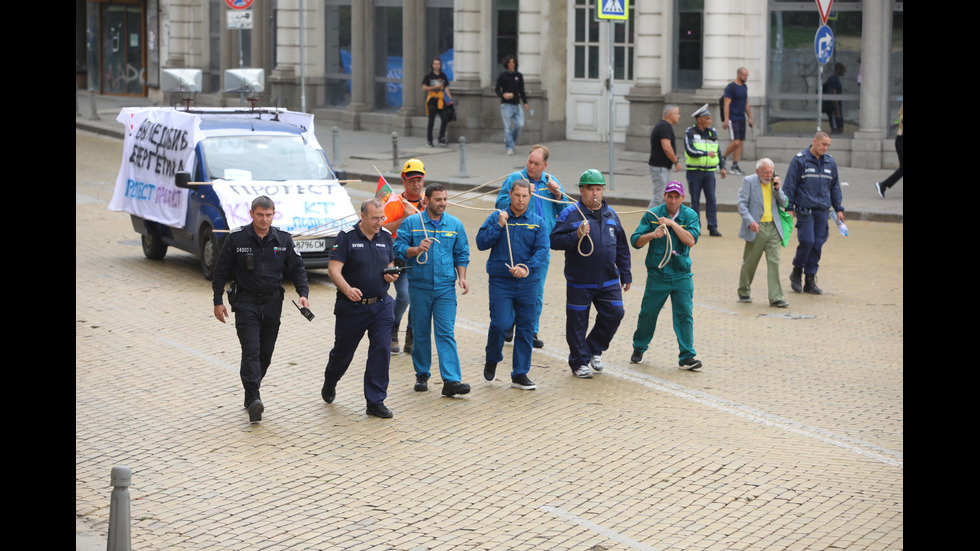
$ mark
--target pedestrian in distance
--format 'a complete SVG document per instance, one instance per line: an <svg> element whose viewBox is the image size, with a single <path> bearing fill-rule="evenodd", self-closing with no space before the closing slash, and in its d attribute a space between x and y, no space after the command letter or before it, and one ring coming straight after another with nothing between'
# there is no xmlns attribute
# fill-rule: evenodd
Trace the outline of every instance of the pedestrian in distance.
<svg viewBox="0 0 980 551"><path fill-rule="evenodd" d="M672 166L677 173L682 167L676 148L676 137L672 126L678 123L680 119L680 109L676 105L668 104L663 111L662 119L656 123L651 134L651 152L648 164L654 191L648 208L653 208L663 202L663 193L667 184L670 180L670 170Z"/></svg>
<svg viewBox="0 0 980 551"><path fill-rule="evenodd" d="M731 141L725 150L723 157L732 159L730 173L738 175L743 175L738 163L741 157L747 130L746 125L753 128L753 121L746 83L749 75L747 68L741 66L737 71L736 79L726 86L722 100L722 112L723 129L728 130Z"/></svg>
<svg viewBox="0 0 980 551"><path fill-rule="evenodd" d="M525 118L524 112L530 109L526 96L523 75L516 70L518 66L516 56L508 54L503 61L504 71L498 76L494 90L496 94L500 99L500 111L503 127L506 155L514 155L514 147L523 126Z"/></svg>
<svg viewBox="0 0 980 551"><path fill-rule="evenodd" d="M442 70L442 61L438 58L433 58L429 71L422 80L422 87L426 95L425 105L428 118L427 135L427 145L433 148L433 130L436 117L441 121L438 137L439 146L445 147L449 145L446 136L446 130L449 122L447 108L453 102L449 88L450 83L447 76Z"/></svg>

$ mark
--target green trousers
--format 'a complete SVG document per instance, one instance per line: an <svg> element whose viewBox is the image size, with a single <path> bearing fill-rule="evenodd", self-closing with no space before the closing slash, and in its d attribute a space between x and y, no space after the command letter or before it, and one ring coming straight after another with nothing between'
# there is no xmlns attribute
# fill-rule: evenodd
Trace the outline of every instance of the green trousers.
<svg viewBox="0 0 980 551"><path fill-rule="evenodd" d="M693 278L690 273L671 276L664 276L648 270L646 285L636 328L633 337L633 348L642 352L646 351L653 337L659 314L670 297L673 316L673 327L679 349L679 361L695 357L696 353L693 343Z"/></svg>
<svg viewBox="0 0 980 551"><path fill-rule="evenodd" d="M768 282L768 296L770 304L784 299L779 276L779 266L781 255L782 242L774 223L770 222L759 223L759 232L754 240L745 244L739 280L738 295L743 296L751 296L751 285L761 257L765 253L767 262Z"/></svg>

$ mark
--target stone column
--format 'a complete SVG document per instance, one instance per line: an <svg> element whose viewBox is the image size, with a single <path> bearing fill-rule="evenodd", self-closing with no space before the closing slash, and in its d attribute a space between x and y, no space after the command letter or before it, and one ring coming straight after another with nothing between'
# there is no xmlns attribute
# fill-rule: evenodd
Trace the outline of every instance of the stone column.
<svg viewBox="0 0 980 551"><path fill-rule="evenodd" d="M402 99L402 105L397 112L396 130L402 135L411 135L411 118L417 115L424 114L424 95L420 83L428 68L428 60L425 60L425 35L426 31L425 10L424 0L405 0L403 5L402 18L403 48Z"/></svg>
<svg viewBox="0 0 980 551"><path fill-rule="evenodd" d="M635 34L634 82L625 98L629 101L630 123L627 128L625 148L630 151L649 151L652 128L662 117L663 108L666 102L665 89L670 86L671 64L668 45L672 35L673 2L663 2L656 5L645 3L636 5L635 14L636 20L634 24Z"/></svg>
<svg viewBox="0 0 980 551"><path fill-rule="evenodd" d="M342 118L344 128L356 130L360 128L359 113L372 111L374 107L374 44L370 38L373 33L374 7L372 0L351 2L351 42L352 64L351 85L351 100Z"/></svg>

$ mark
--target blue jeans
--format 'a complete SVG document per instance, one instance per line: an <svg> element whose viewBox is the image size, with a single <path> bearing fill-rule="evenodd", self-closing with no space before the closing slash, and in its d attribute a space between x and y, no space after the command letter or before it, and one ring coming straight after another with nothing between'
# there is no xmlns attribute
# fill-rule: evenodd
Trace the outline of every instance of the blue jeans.
<svg viewBox="0 0 980 551"><path fill-rule="evenodd" d="M513 150L516 141L524 124L524 113L523 106L519 104L500 103L500 108L501 118L502 118L506 149Z"/></svg>

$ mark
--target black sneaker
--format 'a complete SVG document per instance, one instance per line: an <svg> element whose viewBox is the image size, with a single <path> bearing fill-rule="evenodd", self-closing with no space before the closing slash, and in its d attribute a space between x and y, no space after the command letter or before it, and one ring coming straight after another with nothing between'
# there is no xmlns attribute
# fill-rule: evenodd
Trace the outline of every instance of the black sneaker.
<svg viewBox="0 0 980 551"><path fill-rule="evenodd" d="M325 382L321 390L321 396L325 403L331 404L335 399L336 394L336 390L335 386L328 386L326 382Z"/></svg>
<svg viewBox="0 0 980 551"><path fill-rule="evenodd" d="M514 337L514 328L512 327L505 332L504 338L505 342L512 342Z"/></svg>
<svg viewBox="0 0 980 551"><path fill-rule="evenodd" d="M416 382L413 389L417 392L423 392L428 390L427 385L428 375L416 375Z"/></svg>
<svg viewBox="0 0 980 551"><path fill-rule="evenodd" d="M521 389L526 390L535 390L537 385L529 379L526 374L521 374L515 377L512 377L512 387Z"/></svg>
<svg viewBox="0 0 980 551"><path fill-rule="evenodd" d="M880 182L876 182L875 184L875 188L879 197L883 199L885 198L885 188L882 187Z"/></svg>
<svg viewBox="0 0 980 551"><path fill-rule="evenodd" d="M709 228L709 235L712 236L716 237L720 237L723 235L717 229L713 229Z"/></svg>
<svg viewBox="0 0 980 551"><path fill-rule="evenodd" d="M776 301L771 303L770 305L771 307L782 308L786 308L790 305L787 301L783 300L778 300Z"/></svg>
<svg viewBox="0 0 980 551"><path fill-rule="evenodd" d="M533 348L543 348L544 345L543 340L539 339L537 333L533 333L532 336L532 344Z"/></svg>
<svg viewBox="0 0 980 551"><path fill-rule="evenodd" d="M262 414L264 411L264 406L260 399L254 399L248 408L248 411L250 423L259 423L262 419Z"/></svg>
<svg viewBox="0 0 980 551"><path fill-rule="evenodd" d="M686 370L694 370L698 369L702 367L702 362L692 357L693 358L687 358L679 363L679 368Z"/></svg>
<svg viewBox="0 0 980 551"><path fill-rule="evenodd" d="M640 350L636 349L634 349L631 355L630 360L631 363L641 363L643 354Z"/></svg>
<svg viewBox="0 0 980 551"><path fill-rule="evenodd" d="M449 381L444 383L442 391L442 395L447 396L451 396L467 394L470 392L470 387L468 384L457 381Z"/></svg>
<svg viewBox="0 0 980 551"><path fill-rule="evenodd" d="M752 301L750 297L751 296L746 296L740 295L738 296L740 304L741 303L751 303Z"/></svg>
<svg viewBox="0 0 980 551"><path fill-rule="evenodd" d="M493 382L495 378L495 373L497 362L486 362L485 367L483 372L484 380L489 383Z"/></svg>
<svg viewBox="0 0 980 551"><path fill-rule="evenodd" d="M382 403L379 404L368 405L366 409L366 413L367 415L385 419L392 418L394 413L389 409Z"/></svg>
<svg viewBox="0 0 980 551"><path fill-rule="evenodd" d="M739 167L737 163L733 163L730 169L728 172L734 175L744 175L744 173Z"/></svg>

